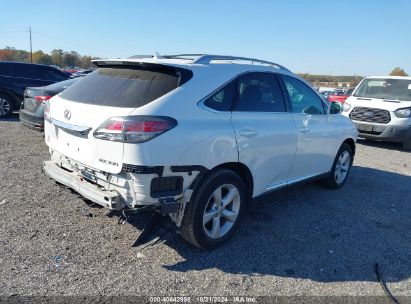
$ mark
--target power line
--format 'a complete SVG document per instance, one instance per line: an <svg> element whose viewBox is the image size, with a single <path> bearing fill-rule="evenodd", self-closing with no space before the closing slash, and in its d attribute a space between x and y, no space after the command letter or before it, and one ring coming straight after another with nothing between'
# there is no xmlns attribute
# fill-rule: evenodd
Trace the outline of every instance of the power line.
<svg viewBox="0 0 411 304"><path fill-rule="evenodd" d="M31 63L33 62L33 58L32 47L32 40L31 27L29 27L30 39L30 49Z"/></svg>

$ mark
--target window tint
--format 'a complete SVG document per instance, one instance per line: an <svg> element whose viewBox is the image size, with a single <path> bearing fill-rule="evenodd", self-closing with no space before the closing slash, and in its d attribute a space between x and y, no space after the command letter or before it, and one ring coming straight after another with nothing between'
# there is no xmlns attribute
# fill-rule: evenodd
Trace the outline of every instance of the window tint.
<svg viewBox="0 0 411 304"><path fill-rule="evenodd" d="M10 76L10 71L9 64L5 63L1 63L0 61L0 75L5 76Z"/></svg>
<svg viewBox="0 0 411 304"><path fill-rule="evenodd" d="M230 82L230 83L226 85L204 101L204 105L212 109L220 111L231 111L233 102L235 97L237 85L237 80L235 80Z"/></svg>
<svg viewBox="0 0 411 304"><path fill-rule="evenodd" d="M274 74L270 73L248 73L239 77L238 96L235 110L238 111L267 112L286 112L285 105L279 84Z"/></svg>
<svg viewBox="0 0 411 304"><path fill-rule="evenodd" d="M1 63L0 66L0 75L10 76L15 77L26 77L24 76L26 73L25 64L21 64L5 63Z"/></svg>
<svg viewBox="0 0 411 304"><path fill-rule="evenodd" d="M184 70L178 71L174 69L154 69L138 67L107 67L100 68L81 79L62 92L61 97L75 102L116 107L139 107L147 104L173 90L186 81L192 76L191 72Z"/></svg>
<svg viewBox="0 0 411 304"><path fill-rule="evenodd" d="M43 72L43 69L36 66L33 66L27 65L22 69L23 75L19 76L21 77L35 79L42 79L47 80L50 78L46 78Z"/></svg>
<svg viewBox="0 0 411 304"><path fill-rule="evenodd" d="M295 78L287 76L282 76L291 102L292 108L293 113L318 114L324 114L323 104L321 100L307 85Z"/></svg>
<svg viewBox="0 0 411 304"><path fill-rule="evenodd" d="M68 79L68 76L64 75L64 74L56 70L52 69L42 69L42 79L52 80L57 81L62 81Z"/></svg>

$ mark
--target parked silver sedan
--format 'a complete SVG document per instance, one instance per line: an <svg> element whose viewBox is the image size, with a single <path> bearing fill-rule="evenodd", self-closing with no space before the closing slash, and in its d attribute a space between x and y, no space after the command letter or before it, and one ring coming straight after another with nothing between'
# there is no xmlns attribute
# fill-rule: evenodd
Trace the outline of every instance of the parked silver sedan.
<svg viewBox="0 0 411 304"><path fill-rule="evenodd" d="M61 92L68 87L78 80L80 78L76 78L63 81L46 86L42 87L30 87L26 88L24 95L24 99L22 103L19 116L22 124L27 127L40 131L44 131L44 103L52 97L57 94Z"/></svg>

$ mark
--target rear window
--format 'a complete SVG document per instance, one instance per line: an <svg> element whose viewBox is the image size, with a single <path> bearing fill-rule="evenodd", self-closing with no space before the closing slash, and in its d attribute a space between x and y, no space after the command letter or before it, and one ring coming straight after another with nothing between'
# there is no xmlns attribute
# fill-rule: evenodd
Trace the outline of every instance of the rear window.
<svg viewBox="0 0 411 304"><path fill-rule="evenodd" d="M154 68L149 68L137 66L127 67L103 67L98 69L76 82L61 93L61 97L76 102L97 105L120 107L139 107L143 106L175 89L191 78L191 72L183 69L167 68L162 69Z"/></svg>

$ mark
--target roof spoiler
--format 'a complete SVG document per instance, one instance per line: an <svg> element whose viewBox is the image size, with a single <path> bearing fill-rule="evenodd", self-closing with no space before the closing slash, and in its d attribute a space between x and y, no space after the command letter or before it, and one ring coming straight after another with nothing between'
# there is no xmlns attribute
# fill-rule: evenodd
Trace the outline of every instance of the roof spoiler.
<svg viewBox="0 0 411 304"><path fill-rule="evenodd" d="M243 57L223 55L198 54L187 54L165 55L161 55L156 52L152 55L133 55L127 59L178 59L193 60L192 64L209 64L213 61L237 61L248 62L252 64L258 64L272 66L281 70L285 71L290 72L290 70L279 64L272 62L258 59L254 58ZM117 61L117 60L112 63L125 64L125 62ZM93 60L92 62L97 65L95 62L101 61L99 60ZM109 60L104 62L110 62Z"/></svg>

